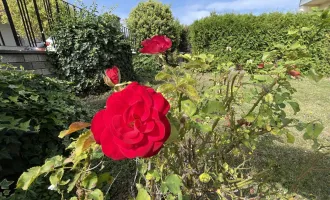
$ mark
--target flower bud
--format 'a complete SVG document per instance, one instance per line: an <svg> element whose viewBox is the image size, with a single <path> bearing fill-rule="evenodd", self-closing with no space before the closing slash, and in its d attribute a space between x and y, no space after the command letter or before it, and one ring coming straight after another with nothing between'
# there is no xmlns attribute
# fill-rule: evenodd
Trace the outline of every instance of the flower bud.
<svg viewBox="0 0 330 200"><path fill-rule="evenodd" d="M207 173L203 172L205 173L203 173L199 176L199 180L203 183L207 183L211 180L211 176Z"/></svg>
<svg viewBox="0 0 330 200"><path fill-rule="evenodd" d="M105 74L104 79L105 84L106 84L111 87L115 86L116 84L120 83L121 75L120 76L120 71L117 66L112 66L114 67L105 70Z"/></svg>

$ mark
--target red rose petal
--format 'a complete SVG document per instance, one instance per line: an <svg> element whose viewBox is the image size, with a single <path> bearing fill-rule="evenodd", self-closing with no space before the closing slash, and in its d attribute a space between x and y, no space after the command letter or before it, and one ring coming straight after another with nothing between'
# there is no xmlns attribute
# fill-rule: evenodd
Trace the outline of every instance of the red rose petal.
<svg viewBox="0 0 330 200"><path fill-rule="evenodd" d="M149 153L145 155L144 158L148 158L153 156L159 153L159 152L163 146L163 142L155 142L153 148L148 152Z"/></svg>
<svg viewBox="0 0 330 200"><path fill-rule="evenodd" d="M139 145L141 146L138 146L135 148L130 149L119 147L120 151L128 158L143 157L148 154L153 147L153 143L148 141L149 140L145 137L143 142L140 144Z"/></svg>
<svg viewBox="0 0 330 200"><path fill-rule="evenodd" d="M113 137L111 133L108 129L105 129L101 136L102 148L103 153L108 157L112 158L114 160L119 160L126 159L126 158L121 152L116 144L116 143L113 142Z"/></svg>
<svg viewBox="0 0 330 200"><path fill-rule="evenodd" d="M153 95L154 104L154 108L156 108L156 110L157 110L161 113L165 115L166 115L170 108L170 104L168 102L163 96L161 93L156 93L154 94Z"/></svg>
<svg viewBox="0 0 330 200"><path fill-rule="evenodd" d="M103 116L105 112L105 110L100 110L102 111L97 112L93 118L91 124L91 130L93 134L94 138L96 142L96 143L100 144L100 141L101 135L105 128L105 125L103 120Z"/></svg>

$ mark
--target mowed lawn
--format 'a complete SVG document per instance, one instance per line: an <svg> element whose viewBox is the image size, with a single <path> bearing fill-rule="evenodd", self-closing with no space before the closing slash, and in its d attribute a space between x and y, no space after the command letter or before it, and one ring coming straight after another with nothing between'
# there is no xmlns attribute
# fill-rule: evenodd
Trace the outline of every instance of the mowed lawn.
<svg viewBox="0 0 330 200"><path fill-rule="evenodd" d="M330 156L321 154L316 152L311 149L312 141L305 141L302 136L304 133L291 129L296 139L295 144L288 144L285 137L277 137L270 135L265 136L261 139L258 147L253 155L252 162L253 171L260 172L265 170L269 170L265 178L265 182L276 185L282 192L288 190L288 192L297 194L294 199L318 199L323 200L330 199ZM296 100L300 105L301 110L296 117L306 122L316 120L320 120L323 124L325 128L321 137L321 141L330 143L330 79L324 79L317 83L306 78L298 80L292 80L291 83L298 91L294 96ZM104 107L106 99L109 93L98 96L92 96L84 99L86 106L90 108L92 113ZM131 178L131 176L122 171L123 178ZM287 113L293 113L289 107ZM208 75L201 79L205 81ZM133 169L128 169L132 172Z"/></svg>

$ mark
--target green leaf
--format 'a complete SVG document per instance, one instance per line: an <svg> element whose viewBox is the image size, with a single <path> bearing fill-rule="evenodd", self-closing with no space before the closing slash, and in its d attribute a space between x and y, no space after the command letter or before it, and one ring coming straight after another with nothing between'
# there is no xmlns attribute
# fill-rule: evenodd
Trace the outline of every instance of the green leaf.
<svg viewBox="0 0 330 200"><path fill-rule="evenodd" d="M155 77L156 82L157 81L161 81L170 80L171 79L171 75L163 71L159 72Z"/></svg>
<svg viewBox="0 0 330 200"><path fill-rule="evenodd" d="M166 142L166 143L170 143L176 141L177 141L177 140L179 136L179 131L175 124L171 123L171 132L170 136Z"/></svg>
<svg viewBox="0 0 330 200"><path fill-rule="evenodd" d="M151 200L151 198L147 191L143 188L140 188L138 191L138 193L136 199L137 200Z"/></svg>
<svg viewBox="0 0 330 200"><path fill-rule="evenodd" d="M316 69L311 69L308 74L307 77L312 80L316 82L319 82L323 77L323 75L317 74L318 73L314 70Z"/></svg>
<svg viewBox="0 0 330 200"><path fill-rule="evenodd" d="M32 120L29 120L23 123L20 123L19 126L20 129L24 131L29 131L30 129L29 130L30 126L30 121Z"/></svg>
<svg viewBox="0 0 330 200"><path fill-rule="evenodd" d="M78 173L75 174L73 179L68 186L67 191L68 193L72 191L72 190L75 186L77 182L81 175L81 173L82 172Z"/></svg>
<svg viewBox="0 0 330 200"><path fill-rule="evenodd" d="M165 83L167 84L163 84L158 87L157 91L161 93L168 93L172 92L176 90L174 85L169 83Z"/></svg>
<svg viewBox="0 0 330 200"><path fill-rule="evenodd" d="M251 115L249 115L245 117L245 120L250 123L254 122L255 120L255 116Z"/></svg>
<svg viewBox="0 0 330 200"><path fill-rule="evenodd" d="M51 175L49 178L51 184L55 186L57 186L61 180L64 174L64 168L61 168L57 170L53 173Z"/></svg>
<svg viewBox="0 0 330 200"><path fill-rule="evenodd" d="M13 181L8 181L5 179L3 179L0 183L0 189L5 190L9 189L9 186L13 183L15 182Z"/></svg>
<svg viewBox="0 0 330 200"><path fill-rule="evenodd" d="M98 178L96 173L94 172L92 172L92 173L85 177L83 181L82 182L82 186L87 189L92 189L96 187L97 186Z"/></svg>
<svg viewBox="0 0 330 200"><path fill-rule="evenodd" d="M16 188L18 189L27 190L29 187L35 180L40 174L41 167L39 166L28 169L28 171L23 173L19 178L17 182L17 184Z"/></svg>
<svg viewBox="0 0 330 200"><path fill-rule="evenodd" d="M288 33L289 35L293 35L298 33L300 31L296 30L289 30Z"/></svg>
<svg viewBox="0 0 330 200"><path fill-rule="evenodd" d="M8 99L15 103L19 102L18 101L18 96L9 96Z"/></svg>
<svg viewBox="0 0 330 200"><path fill-rule="evenodd" d="M217 113L220 114L224 114L226 113L224 105L219 101L209 101L202 110L204 113L211 114Z"/></svg>
<svg viewBox="0 0 330 200"><path fill-rule="evenodd" d="M178 175L174 174L167 176L165 182L166 185L170 192L177 195L178 194L181 192L181 187L183 184L181 179Z"/></svg>
<svg viewBox="0 0 330 200"><path fill-rule="evenodd" d="M109 184L113 181L113 177L109 174L111 173L106 172L101 174L98 176L97 188L98 186L98 188L102 187L103 182L104 183L109 183Z"/></svg>
<svg viewBox="0 0 330 200"><path fill-rule="evenodd" d="M269 103L273 103L274 99L272 94L270 93L269 93L264 97L266 102Z"/></svg>
<svg viewBox="0 0 330 200"><path fill-rule="evenodd" d="M311 123L307 125L306 130L306 131L303 137L305 138L303 139L309 139L316 140L318 137L322 132L324 128L324 126L322 124L318 123Z"/></svg>
<svg viewBox="0 0 330 200"><path fill-rule="evenodd" d="M88 196L89 198L87 199L94 200L103 200L104 198L103 192L99 189L95 189L95 190L91 192Z"/></svg>
<svg viewBox="0 0 330 200"><path fill-rule="evenodd" d="M286 134L287 138L287 142L293 144L295 141L295 137L290 133L288 133Z"/></svg>
<svg viewBox="0 0 330 200"><path fill-rule="evenodd" d="M160 191L164 194L166 194L168 190L168 188L165 182L162 182L160 189Z"/></svg>
<svg viewBox="0 0 330 200"><path fill-rule="evenodd" d="M197 106L190 100L185 100L181 102L182 111L187 115L191 117L192 116L197 112Z"/></svg>
<svg viewBox="0 0 330 200"><path fill-rule="evenodd" d="M271 53L270 52L266 52L263 54L262 61L266 61L268 58L269 56L270 58Z"/></svg>
<svg viewBox="0 0 330 200"><path fill-rule="evenodd" d="M294 102L288 102L294 111L294 114L296 114L300 111L300 107L298 103Z"/></svg>
<svg viewBox="0 0 330 200"><path fill-rule="evenodd" d="M180 90L191 99L195 101L198 101L199 99L198 90L197 92L196 88L191 85L187 84L181 84L179 90Z"/></svg>

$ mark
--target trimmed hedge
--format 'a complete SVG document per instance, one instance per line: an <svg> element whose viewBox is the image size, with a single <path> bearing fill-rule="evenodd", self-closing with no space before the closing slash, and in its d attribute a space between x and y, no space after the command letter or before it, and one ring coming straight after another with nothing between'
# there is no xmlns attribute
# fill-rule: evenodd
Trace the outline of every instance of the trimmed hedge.
<svg viewBox="0 0 330 200"><path fill-rule="evenodd" d="M131 47L125 39L120 29L120 25L118 17L108 13L100 15L96 15L83 9L75 18L62 19L55 24L53 31L55 37L56 52L49 55L54 66L54 72L57 77L75 83L76 92L81 94L100 93L109 89L104 83L103 78L104 70L115 65L120 68L123 81L130 81L135 79L135 76L132 64L132 56Z"/></svg>
<svg viewBox="0 0 330 200"><path fill-rule="evenodd" d="M243 64L250 59L257 60L261 60L263 52L270 50L276 44L282 44L286 45L291 44L297 41L297 37L288 34L288 30L294 30L299 28L317 26L320 22L320 18L314 13L278 13L274 13L264 14L257 16L250 14L227 14L221 15L213 14L210 16L194 22L189 29L189 37L193 53L210 53L220 57L219 63L232 61L233 62ZM311 46L312 62L315 68L324 74L330 74L329 60L326 59L329 57L329 40L326 36L326 31L330 29L324 29L314 39L318 41ZM311 36L311 33L307 32L299 36L299 39L302 44L307 43Z"/></svg>

